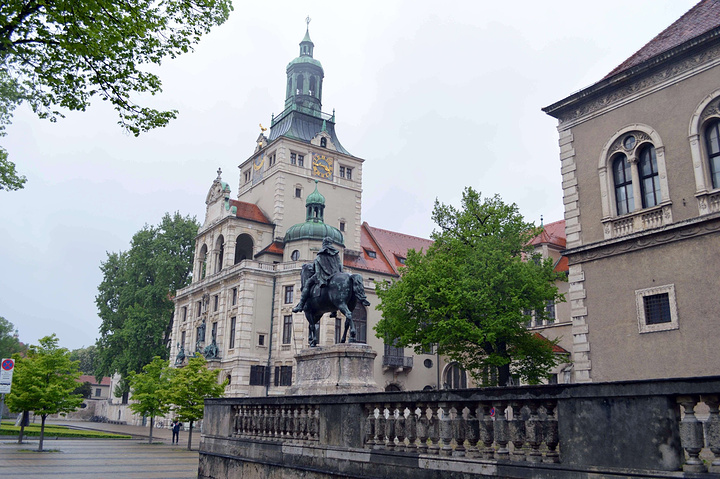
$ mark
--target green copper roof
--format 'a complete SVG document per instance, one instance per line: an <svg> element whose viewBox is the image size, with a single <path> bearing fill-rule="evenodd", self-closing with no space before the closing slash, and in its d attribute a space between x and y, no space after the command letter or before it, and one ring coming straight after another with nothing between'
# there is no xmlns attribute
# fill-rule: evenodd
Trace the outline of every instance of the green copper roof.
<svg viewBox="0 0 720 479"><path fill-rule="evenodd" d="M312 43L312 42L309 35L309 29L306 29L306 33L302 41L303 42L308 42Z"/></svg>
<svg viewBox="0 0 720 479"><path fill-rule="evenodd" d="M318 190L318 181L316 178L315 183L315 190L311 194L307 196L306 201L306 206L313 204L318 204L325 205L325 198Z"/></svg>
<svg viewBox="0 0 720 479"><path fill-rule="evenodd" d="M294 65L301 64L311 64L316 66L322 69L321 62L309 56L299 56L291 61L286 68L289 68Z"/></svg>
<svg viewBox="0 0 720 479"><path fill-rule="evenodd" d="M319 221L306 221L305 223L297 224L289 228L285 235L284 240L285 243L298 240L305 239L322 240L326 237L330 237L335 243L344 246L344 240L343 235L338 229Z"/></svg>

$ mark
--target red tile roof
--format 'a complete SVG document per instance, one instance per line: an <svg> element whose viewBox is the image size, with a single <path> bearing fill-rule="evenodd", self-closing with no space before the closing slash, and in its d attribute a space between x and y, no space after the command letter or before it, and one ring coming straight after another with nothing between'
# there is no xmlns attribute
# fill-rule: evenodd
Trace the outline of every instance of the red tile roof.
<svg viewBox="0 0 720 479"><path fill-rule="evenodd" d="M686 42L720 26L720 0L703 0L696 5L666 29L608 74L605 78L609 77L635 66L653 57L677 47Z"/></svg>
<svg viewBox="0 0 720 479"><path fill-rule="evenodd" d="M256 257L262 254L274 254L283 255L284 247L283 243L278 241L274 241L269 245L255 255Z"/></svg>
<svg viewBox="0 0 720 479"><path fill-rule="evenodd" d="M88 382L92 385L97 385L110 386L111 382L111 377L103 377L100 383L97 382L94 376L90 375L81 375L76 381L82 383Z"/></svg>
<svg viewBox="0 0 720 479"><path fill-rule="evenodd" d="M531 245L549 244L563 249L566 247L565 220L560 220L543 226L543 231L530 242Z"/></svg>
<svg viewBox="0 0 720 479"><path fill-rule="evenodd" d="M236 207L237 209L236 217L265 224L272 224L272 223L257 205L232 199L230 199L230 205Z"/></svg>
<svg viewBox="0 0 720 479"><path fill-rule="evenodd" d="M562 354L570 354L567 350L556 344L554 345L553 346L553 353ZM543 340L549 343L550 342L546 337L541 334L536 332L534 335L535 337Z"/></svg>
<svg viewBox="0 0 720 479"><path fill-rule="evenodd" d="M363 250L360 256L354 256L346 255L344 263L347 267L397 276L399 273L398 268L403 266L400 260L406 258L408 249L425 250L433 243L429 240L369 226L367 222L363 222L361 229L361 246ZM374 251L375 257L370 256Z"/></svg>

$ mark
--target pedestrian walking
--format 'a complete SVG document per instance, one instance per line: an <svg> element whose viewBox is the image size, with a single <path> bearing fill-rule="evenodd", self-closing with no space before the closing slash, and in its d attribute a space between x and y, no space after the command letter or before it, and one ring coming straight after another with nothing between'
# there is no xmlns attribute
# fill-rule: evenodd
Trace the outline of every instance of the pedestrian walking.
<svg viewBox="0 0 720 479"><path fill-rule="evenodd" d="M175 419L172 425L172 443L174 444L178 444L179 442L179 433L181 425L181 423L177 420L179 419Z"/></svg>

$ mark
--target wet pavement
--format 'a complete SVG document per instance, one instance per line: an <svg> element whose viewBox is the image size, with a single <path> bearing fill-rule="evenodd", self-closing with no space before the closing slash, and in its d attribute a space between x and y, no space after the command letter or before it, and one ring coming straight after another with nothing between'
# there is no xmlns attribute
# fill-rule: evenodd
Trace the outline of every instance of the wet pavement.
<svg viewBox="0 0 720 479"><path fill-rule="evenodd" d="M198 464L198 446L201 432L193 430L193 451L187 451L188 432L180 432L180 445L171 444L171 431L167 429L154 429L153 434L153 444L148 444L149 429L144 427L70 421L53 421L53 424L67 425L74 428L99 430L132 435L133 439L85 439L45 438L43 449L54 452L37 453L38 438L32 437L19 444L9 436L0 436L0 475L4 478L89 478L102 477L142 479L162 478L167 479L184 479L197 478Z"/></svg>

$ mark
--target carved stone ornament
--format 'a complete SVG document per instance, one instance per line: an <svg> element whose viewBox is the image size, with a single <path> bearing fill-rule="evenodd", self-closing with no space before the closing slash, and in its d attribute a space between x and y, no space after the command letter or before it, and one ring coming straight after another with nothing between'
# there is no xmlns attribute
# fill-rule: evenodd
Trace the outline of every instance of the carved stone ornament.
<svg viewBox="0 0 720 479"><path fill-rule="evenodd" d="M700 124L702 125L703 122L709 118L712 117L720 116L720 103L716 100L708 105L703 112L700 118Z"/></svg>
<svg viewBox="0 0 720 479"><path fill-rule="evenodd" d="M597 111L618 101L648 89L710 62L720 57L720 44L671 64L653 74L641 78L621 88L614 89L606 94L559 115L559 121L560 125Z"/></svg>

